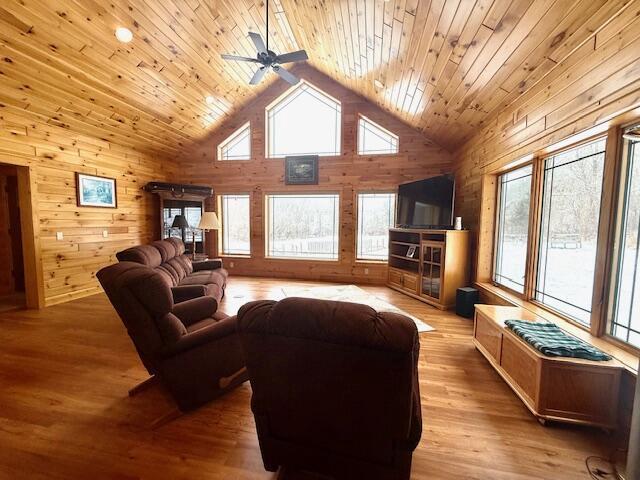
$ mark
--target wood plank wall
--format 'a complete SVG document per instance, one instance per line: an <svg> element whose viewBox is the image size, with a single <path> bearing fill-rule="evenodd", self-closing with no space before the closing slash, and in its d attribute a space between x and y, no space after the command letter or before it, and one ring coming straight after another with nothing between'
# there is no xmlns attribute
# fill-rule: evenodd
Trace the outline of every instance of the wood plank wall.
<svg viewBox="0 0 640 480"><path fill-rule="evenodd" d="M100 288L94 274L102 267L116 261L114 253L126 247L155 240L157 234L157 215L155 203L151 195L140 190L147 181L167 179L172 167L162 159L102 140L84 135L34 119L32 113L25 111L21 116L14 108L9 116L0 104L0 163L24 166L31 168L32 185L35 181L37 202L34 206L39 218L39 240L44 282L45 303L49 305L99 292ZM117 179L118 209L77 207L76 201L75 172L105 176ZM56 232L63 232L63 241L56 241ZM108 232L108 238L103 238L103 230Z"/></svg>
<svg viewBox="0 0 640 480"><path fill-rule="evenodd" d="M342 155L335 157L320 157L319 186L292 187L284 185L284 159L265 159L265 107L287 90L288 84L277 82L246 107L179 159L179 170L182 181L212 186L217 193L251 193L251 247L252 255L250 259L235 258L224 261L228 268L233 261L232 274L318 279L332 281L379 283L386 281L386 264L362 263L355 261L355 194L359 191L394 191L398 184L452 171L450 154L415 130L309 66L299 66L291 71L342 102ZM338 262L295 260L278 260L265 258L265 235L263 207L264 192L302 192L332 191L340 193L340 254ZM357 156L357 114L362 114L398 135L400 152L396 155ZM252 161L217 161L217 145L247 121L251 122Z"/></svg>
<svg viewBox="0 0 640 480"><path fill-rule="evenodd" d="M620 14L604 22L605 26L572 50L567 56L559 60L552 70L513 102L506 106L501 113L454 153L457 188L456 215L462 215L465 226L473 231L473 238L477 239L480 211L482 174L508 164L518 159L541 150L573 135L607 123L623 114L630 118L634 117L634 109L640 107L640 7L636 2ZM635 113L640 119L640 109Z"/></svg>

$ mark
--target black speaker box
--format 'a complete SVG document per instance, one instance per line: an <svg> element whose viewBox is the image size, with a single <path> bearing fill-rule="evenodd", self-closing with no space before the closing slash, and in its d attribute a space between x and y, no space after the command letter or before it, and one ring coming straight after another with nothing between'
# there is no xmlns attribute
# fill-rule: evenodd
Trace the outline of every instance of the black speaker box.
<svg viewBox="0 0 640 480"><path fill-rule="evenodd" d="M478 290L470 287L465 287L461 288L458 288L456 294L456 314L468 318L472 318L474 314L474 305L479 302L479 294Z"/></svg>

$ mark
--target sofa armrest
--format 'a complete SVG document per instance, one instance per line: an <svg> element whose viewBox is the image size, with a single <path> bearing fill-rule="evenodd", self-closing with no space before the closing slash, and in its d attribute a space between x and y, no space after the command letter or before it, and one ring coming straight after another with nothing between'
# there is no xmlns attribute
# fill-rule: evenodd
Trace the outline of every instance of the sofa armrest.
<svg viewBox="0 0 640 480"><path fill-rule="evenodd" d="M206 295L206 287L203 285L180 285L171 288L173 296L174 303L179 303L196 298L202 297Z"/></svg>
<svg viewBox="0 0 640 480"><path fill-rule="evenodd" d="M216 312L218 305L217 301L213 297L207 296L203 296L198 298L190 299L174 305L172 312L185 326L189 326L199 321L212 316Z"/></svg>
<svg viewBox="0 0 640 480"><path fill-rule="evenodd" d="M195 331L182 336L181 338L171 345L167 346L163 351L164 356L172 356L180 353L206 344L237 333L236 315L219 321L212 325Z"/></svg>
<svg viewBox="0 0 640 480"><path fill-rule="evenodd" d="M222 268L223 264L222 259L208 259L210 260L192 262L193 270L194 272L198 271L209 270L214 270Z"/></svg>

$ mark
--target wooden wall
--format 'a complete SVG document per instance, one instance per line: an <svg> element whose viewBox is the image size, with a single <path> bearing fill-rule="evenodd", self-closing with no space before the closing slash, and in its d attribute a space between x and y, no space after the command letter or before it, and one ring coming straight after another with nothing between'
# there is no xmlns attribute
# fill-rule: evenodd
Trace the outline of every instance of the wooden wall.
<svg viewBox="0 0 640 480"><path fill-rule="evenodd" d="M115 261L114 252L133 245L156 239L157 215L152 196L142 191L141 187L149 180L167 179L166 167L170 169L162 160L116 144L70 131L41 121L28 111L20 112L0 104L0 163L29 167L37 222L36 236L44 286L45 303L48 305L99 292L100 288L95 275L100 268ZM75 172L100 175L117 179L118 209L77 207L76 201ZM63 232L64 238L60 241L56 240L56 232ZM108 238L103 238L103 231L107 232Z"/></svg>
<svg viewBox="0 0 640 480"><path fill-rule="evenodd" d="M504 166L528 154L539 153L546 147L579 133L601 126L604 132L608 123L624 114L627 119L640 118L640 111L635 111L640 105L640 7L636 1L613 19L606 19L592 35L563 58L559 59L552 70L514 101L505 107L497 117L487 120L487 125L454 153L457 188L456 215L462 215L465 226L471 229L477 239L482 175L487 171Z"/></svg>
<svg viewBox="0 0 640 480"><path fill-rule="evenodd" d="M284 185L284 159L265 159L265 107L289 88L285 82L277 82L246 107L179 159L181 179L187 182L212 186L217 193L251 193L251 247L252 255L250 259L235 258L226 260L227 268L233 263L232 274L239 274L318 279L338 281L380 283L386 281L386 265L355 262L355 195L357 191L394 191L398 184L452 171L449 153L413 129L309 66L298 66L293 72L342 102L342 155L335 157L320 157L319 186L292 187ZM268 192L302 192L332 191L340 193L340 256L338 262L295 260L265 259L265 248L263 206L264 194ZM400 136L400 153L396 155L357 156L357 122L359 112ZM217 145L247 121L251 122L252 161L220 161L216 159Z"/></svg>

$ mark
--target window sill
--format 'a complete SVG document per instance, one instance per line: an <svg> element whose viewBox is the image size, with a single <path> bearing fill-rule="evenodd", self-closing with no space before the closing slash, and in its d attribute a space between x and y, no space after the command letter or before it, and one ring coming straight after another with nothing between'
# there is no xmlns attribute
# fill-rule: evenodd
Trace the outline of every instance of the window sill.
<svg viewBox="0 0 640 480"><path fill-rule="evenodd" d="M220 256L218 257L225 258L229 258L246 259L250 259L252 255L248 254L249 255L243 254L226 254L222 253L218 255Z"/></svg>
<svg viewBox="0 0 640 480"><path fill-rule="evenodd" d="M595 337L584 327L551 312L533 303L520 298L500 287L484 282L475 282L476 287L490 294L498 297L505 302L515 307L519 307L545 320L553 322L568 333L596 347L617 359L620 363L624 365L625 369L634 375L638 375L640 354L637 352L632 352L627 348L621 346L618 341L607 335L600 337Z"/></svg>
<svg viewBox="0 0 640 480"><path fill-rule="evenodd" d="M370 259L372 260L366 259L356 259L355 262L357 264L363 264L382 265L386 265L388 264L388 260L376 260Z"/></svg>
<svg viewBox="0 0 640 480"><path fill-rule="evenodd" d="M263 257L267 260L271 260L298 261L318 262L335 263L339 263L340 259L325 259L321 258L303 257L288 257L268 256Z"/></svg>

